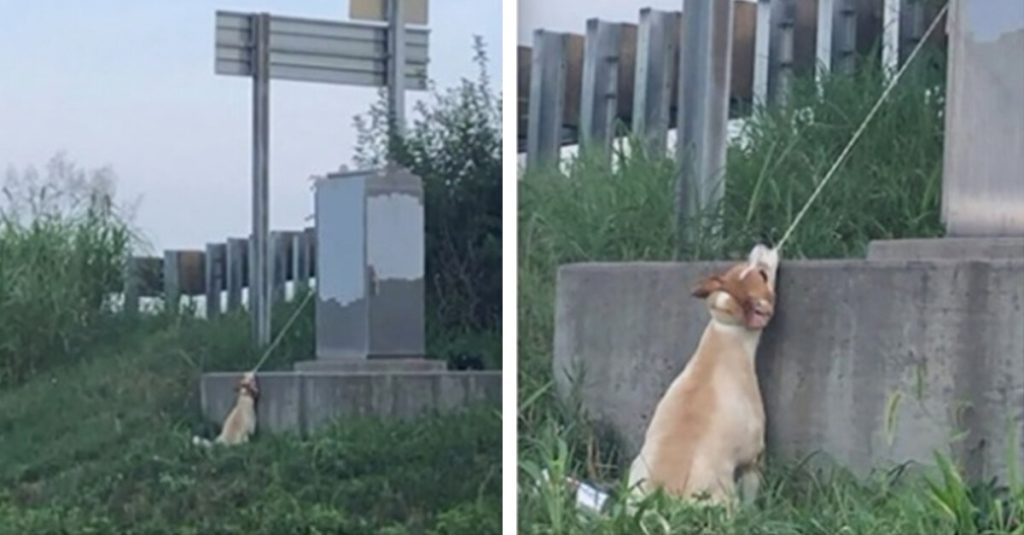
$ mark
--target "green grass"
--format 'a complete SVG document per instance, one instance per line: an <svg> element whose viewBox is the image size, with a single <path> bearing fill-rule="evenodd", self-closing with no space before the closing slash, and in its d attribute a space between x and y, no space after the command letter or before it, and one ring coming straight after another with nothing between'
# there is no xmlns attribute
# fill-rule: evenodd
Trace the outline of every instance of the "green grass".
<svg viewBox="0 0 1024 535"><path fill-rule="evenodd" d="M853 76L828 79L820 92L808 81L798 83L790 107L757 110L747 124L746 143L729 147L725 189L721 204L691 223L696 239L679 248L674 210L675 173L672 161L632 151L614 155L615 166L589 155L563 164L564 171L528 172L519 183L519 432L520 466L519 527L521 533L921 533L1023 533L1024 495L1019 484L1009 489L988 485L968 488L941 455L934 466L912 470L913 476L881 473L865 479L853 477L840 466L788 466L773 462L757 505L729 519L717 512L698 511L668 499L656 499L638 516L619 508L599 517L580 516L563 484L543 482L538 473L545 468L556 482L566 475L617 487L629 460L619 456L616 442L598 431L575 400L559 399L553 394L551 365L556 268L563 264L588 261L635 261L739 258L757 241L772 243L778 240L881 92L882 73L874 64ZM785 247L786 258L831 258L860 256L873 239L940 236L943 231L939 216L942 156L944 60L929 52L912 67Z"/></svg>
<svg viewBox="0 0 1024 535"><path fill-rule="evenodd" d="M185 318L150 318L123 329L115 343L98 345L75 364L41 372L21 386L0 392L0 490L0 534L69 533L497 533L500 520L500 421L492 409L478 409L463 415L425 418L415 422L343 421L308 438L262 435L244 448L201 450L190 445L192 433L212 434L213 428L199 419L197 381L201 369L246 369L255 361L244 316L231 316L213 323ZM281 368L297 358L308 358L312 317L308 312L268 366ZM288 314L283 310L275 314L282 322Z"/></svg>

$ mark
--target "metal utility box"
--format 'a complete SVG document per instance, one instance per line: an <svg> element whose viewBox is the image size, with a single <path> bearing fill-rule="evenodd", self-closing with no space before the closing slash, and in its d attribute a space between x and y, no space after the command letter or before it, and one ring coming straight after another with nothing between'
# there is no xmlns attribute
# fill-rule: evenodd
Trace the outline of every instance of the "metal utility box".
<svg viewBox="0 0 1024 535"><path fill-rule="evenodd" d="M385 170L369 170L331 174L316 183L315 204L317 255L316 350L318 359L345 358L421 358L425 351L424 318L424 217L422 184L420 178L401 168Z"/></svg>
<svg viewBox="0 0 1024 535"><path fill-rule="evenodd" d="M949 12L949 50L946 103L942 214L949 236L1024 236L1024 57L1024 8L1019 0L952 0Z"/></svg>

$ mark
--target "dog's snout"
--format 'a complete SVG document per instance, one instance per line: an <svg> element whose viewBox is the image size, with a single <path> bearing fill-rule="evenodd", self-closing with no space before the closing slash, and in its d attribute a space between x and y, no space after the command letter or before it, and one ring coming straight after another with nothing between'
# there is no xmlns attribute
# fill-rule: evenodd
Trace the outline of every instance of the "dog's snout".
<svg viewBox="0 0 1024 535"><path fill-rule="evenodd" d="M773 305L769 300L765 299L759 299L754 302L754 310L759 313L766 314L771 314L773 311Z"/></svg>

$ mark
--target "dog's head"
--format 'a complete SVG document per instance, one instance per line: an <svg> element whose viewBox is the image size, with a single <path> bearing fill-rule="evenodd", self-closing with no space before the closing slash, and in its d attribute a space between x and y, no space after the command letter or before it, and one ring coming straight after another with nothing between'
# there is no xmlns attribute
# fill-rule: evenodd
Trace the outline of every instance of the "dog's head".
<svg viewBox="0 0 1024 535"><path fill-rule="evenodd" d="M248 395L255 400L259 397L259 390L255 375L253 372L246 372L239 381L237 388L239 395Z"/></svg>
<svg viewBox="0 0 1024 535"><path fill-rule="evenodd" d="M775 281L779 260L778 251L757 244L751 252L746 262L737 264L722 273L712 275L702 281L691 293L696 297L705 299L709 310L715 321L730 325L742 326L750 330L759 330L767 326L774 312L775 296Z"/></svg>

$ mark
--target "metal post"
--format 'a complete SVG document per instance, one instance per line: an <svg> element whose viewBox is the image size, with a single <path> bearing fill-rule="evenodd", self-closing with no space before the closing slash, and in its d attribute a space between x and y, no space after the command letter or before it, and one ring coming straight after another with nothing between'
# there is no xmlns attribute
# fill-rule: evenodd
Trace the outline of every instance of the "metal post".
<svg viewBox="0 0 1024 535"><path fill-rule="evenodd" d="M530 85L530 95L527 128L527 167L535 168L558 163L561 145L565 95L567 34L536 29L533 40Z"/></svg>
<svg viewBox="0 0 1024 535"><path fill-rule="evenodd" d="M128 315L134 315L139 312L141 277L140 260L136 257L128 257L126 261L123 272L123 301L122 311Z"/></svg>
<svg viewBox="0 0 1024 535"><path fill-rule="evenodd" d="M901 6L902 0L883 0L882 64L885 71L891 75L895 73L899 66Z"/></svg>
<svg viewBox="0 0 1024 535"><path fill-rule="evenodd" d="M317 275L317 257L318 253L317 244L317 235L315 227L308 227L303 230L308 244L308 252L309 256L308 271L310 278L316 279Z"/></svg>
<svg viewBox="0 0 1024 535"><path fill-rule="evenodd" d="M227 244L225 267L226 274L227 306L227 311L236 311L242 307L242 289L247 283L247 260L249 245L248 239L229 238Z"/></svg>
<svg viewBox="0 0 1024 535"><path fill-rule="evenodd" d="M677 157L681 171L677 184L676 208L681 240L681 249L689 246L698 229L694 229L692 224L696 215L714 206L724 191L723 182L726 159L734 7L733 0L686 0L683 15L683 40L679 69L679 127L677 139Z"/></svg>
<svg viewBox="0 0 1024 535"><path fill-rule="evenodd" d="M909 53L922 37L928 24L924 2L924 0L905 0L900 15L900 49L899 54L901 63L905 60ZM935 12L929 15L934 16Z"/></svg>
<svg viewBox="0 0 1024 535"><path fill-rule="evenodd" d="M164 303L165 312L173 314L177 314L180 310L181 282L180 257L181 255L179 251L165 251L163 263Z"/></svg>
<svg viewBox="0 0 1024 535"><path fill-rule="evenodd" d="M271 269L271 290L270 294L272 303L279 303L286 300L286 289L289 247L290 236L287 232L275 231L270 233Z"/></svg>
<svg viewBox="0 0 1024 535"><path fill-rule="evenodd" d="M770 43L769 98L773 103L784 104L788 101L794 76L795 42L796 8L794 0L776 0L772 7Z"/></svg>
<svg viewBox="0 0 1024 535"><path fill-rule="evenodd" d="M225 286L225 259L227 252L227 244L206 244L206 250L204 268L204 279L206 318L211 320L221 313L221 293Z"/></svg>
<svg viewBox="0 0 1024 535"><path fill-rule="evenodd" d="M855 0L836 0L839 4L839 8L835 14L834 23L833 56L833 71L844 74L852 74L855 68L856 56L856 44L857 14Z"/></svg>
<svg viewBox="0 0 1024 535"><path fill-rule="evenodd" d="M595 18L588 20L583 61L580 127L581 146L586 148L600 150L606 159L610 157L610 150L615 134L614 130L618 103L620 24L605 22Z"/></svg>
<svg viewBox="0 0 1024 535"><path fill-rule="evenodd" d="M269 225L269 21L269 15L264 13L252 16L252 31L254 39L253 56L253 253L250 257L251 262L249 291L250 313L252 320L254 343L261 348L270 342L271 315L269 295L268 229Z"/></svg>
<svg viewBox="0 0 1024 535"><path fill-rule="evenodd" d="M834 11L834 0L818 0L818 7L815 78L820 87L822 80L824 74L831 71L832 65L832 50Z"/></svg>
<svg viewBox="0 0 1024 535"><path fill-rule="evenodd" d="M679 39L679 13L659 11L646 8L641 10L638 32L633 122L633 131L643 142L645 148L653 154L663 153L666 149L667 133L670 121L672 94Z"/></svg>
<svg viewBox="0 0 1024 535"><path fill-rule="evenodd" d="M404 97L405 81L406 52L405 47L404 15L405 11L404 0L388 0L388 35L389 55L387 85L388 97L388 109L391 122L392 134L399 137L404 136L405 120L405 101Z"/></svg>
<svg viewBox="0 0 1024 535"><path fill-rule="evenodd" d="M311 256L311 250L309 238L309 233L305 231L296 232L292 238L292 269L294 285L294 294L297 296L309 289L309 285Z"/></svg>
<svg viewBox="0 0 1024 535"><path fill-rule="evenodd" d="M772 7L771 0L759 0L757 6L757 12L755 38L755 51L752 95L754 103L758 105L766 105L768 101L768 84L770 64L771 34L772 29L771 18Z"/></svg>

